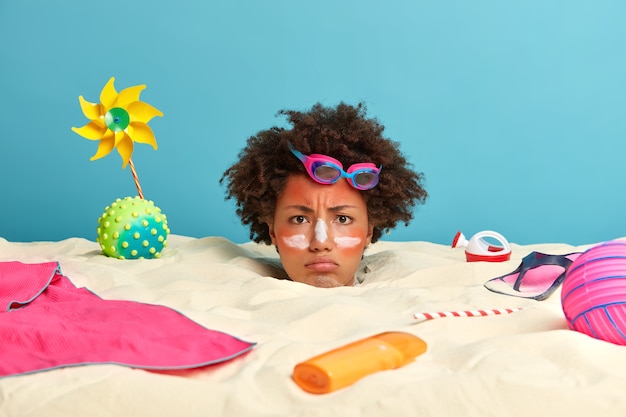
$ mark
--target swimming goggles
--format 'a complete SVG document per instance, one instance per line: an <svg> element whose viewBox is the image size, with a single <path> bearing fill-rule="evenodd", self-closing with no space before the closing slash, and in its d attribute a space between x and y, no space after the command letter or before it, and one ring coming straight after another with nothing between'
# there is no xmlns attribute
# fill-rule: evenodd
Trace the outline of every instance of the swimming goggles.
<svg viewBox="0 0 626 417"><path fill-rule="evenodd" d="M329 156L318 154L304 155L288 143L289 149L303 164L309 176L315 181L321 184L333 184L343 177L347 179L351 186L359 190L368 190L374 187L378 184L380 171L383 166L377 167L372 163L359 163L351 165L348 169L347 172L343 170L343 165L337 160Z"/></svg>

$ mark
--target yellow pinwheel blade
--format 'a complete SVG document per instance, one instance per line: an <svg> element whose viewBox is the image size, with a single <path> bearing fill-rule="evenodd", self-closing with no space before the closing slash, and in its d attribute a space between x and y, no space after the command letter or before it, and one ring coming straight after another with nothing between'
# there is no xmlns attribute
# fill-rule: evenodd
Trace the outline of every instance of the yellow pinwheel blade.
<svg viewBox="0 0 626 417"><path fill-rule="evenodd" d="M107 155L113 150L115 141L113 132L109 131L108 135L103 136L99 143L97 151L90 159L91 161L102 158Z"/></svg>
<svg viewBox="0 0 626 417"><path fill-rule="evenodd" d="M130 103L135 102L139 100L141 91L146 88L146 85L139 85L135 86L129 87L119 92L115 106L118 107L126 108Z"/></svg>
<svg viewBox="0 0 626 417"><path fill-rule="evenodd" d="M105 85L101 91L100 96L100 102L104 108L103 110L106 111L113 107L118 96L118 94L114 86L114 82L115 78L111 77Z"/></svg>
<svg viewBox="0 0 626 417"><path fill-rule="evenodd" d="M134 146L133 141L129 136L122 132L123 134L116 147L116 148L122 159L123 163L122 168L125 168L132 155Z"/></svg>
<svg viewBox="0 0 626 417"><path fill-rule="evenodd" d="M98 140L102 138L107 131L107 127L100 124L97 122L93 121L79 128L72 127L72 131L87 139L92 140Z"/></svg>
<svg viewBox="0 0 626 417"><path fill-rule="evenodd" d="M90 120L99 120L102 113L101 108L103 107L98 103L92 103L84 99L82 95L78 97L79 99L80 106L86 118Z"/></svg>
<svg viewBox="0 0 626 417"><path fill-rule="evenodd" d="M151 128L147 124L140 122L131 122L132 130L130 133L130 137L134 142L151 145L156 151L158 148L154 134Z"/></svg>
<svg viewBox="0 0 626 417"><path fill-rule="evenodd" d="M114 133L114 146L117 147L126 134L124 131L119 131Z"/></svg>
<svg viewBox="0 0 626 417"><path fill-rule="evenodd" d="M139 101L134 102L130 103L127 109L129 113L131 121L147 123L155 116L163 116L162 112L151 105L147 103Z"/></svg>

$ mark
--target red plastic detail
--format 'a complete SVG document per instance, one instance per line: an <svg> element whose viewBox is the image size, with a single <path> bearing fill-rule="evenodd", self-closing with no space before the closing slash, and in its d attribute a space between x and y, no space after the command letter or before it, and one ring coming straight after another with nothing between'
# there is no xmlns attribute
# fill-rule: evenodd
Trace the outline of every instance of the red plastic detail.
<svg viewBox="0 0 626 417"><path fill-rule="evenodd" d="M501 262L510 260L511 252L509 252L498 255L479 255L470 253L466 251L466 256L467 262L476 262L480 261L489 262Z"/></svg>
<svg viewBox="0 0 626 417"><path fill-rule="evenodd" d="M457 244L459 239L460 239L462 233L460 232L462 231L457 231L457 232L453 240L451 247L454 248L455 248Z"/></svg>

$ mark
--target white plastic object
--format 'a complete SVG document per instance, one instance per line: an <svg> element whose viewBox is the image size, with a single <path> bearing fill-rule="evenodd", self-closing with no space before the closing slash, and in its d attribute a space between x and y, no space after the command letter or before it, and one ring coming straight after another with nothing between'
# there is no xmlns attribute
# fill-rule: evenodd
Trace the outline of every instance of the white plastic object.
<svg viewBox="0 0 626 417"><path fill-rule="evenodd" d="M493 262L500 262L510 260L511 251L509 243L502 235L494 231L486 230L475 234L468 241L460 230L456 234L452 244L452 248L465 247L466 258L468 262L482 261ZM494 245L485 239L491 239L497 241L499 245Z"/></svg>

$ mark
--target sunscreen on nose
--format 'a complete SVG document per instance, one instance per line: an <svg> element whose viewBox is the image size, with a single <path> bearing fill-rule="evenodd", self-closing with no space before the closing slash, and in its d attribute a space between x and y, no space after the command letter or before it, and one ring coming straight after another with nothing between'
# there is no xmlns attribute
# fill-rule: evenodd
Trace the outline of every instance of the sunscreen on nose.
<svg viewBox="0 0 626 417"><path fill-rule="evenodd" d="M319 394L328 393L352 384L363 377L378 371L398 368L411 362L427 350L427 344L421 339L409 333L401 332L384 332L340 347L300 363L295 366L292 377L296 384L309 393Z"/></svg>
<svg viewBox="0 0 626 417"><path fill-rule="evenodd" d="M326 223L323 219L319 218L316 223L314 231L315 231L315 238L320 242L326 242L327 238L328 238L327 231L327 227Z"/></svg>

